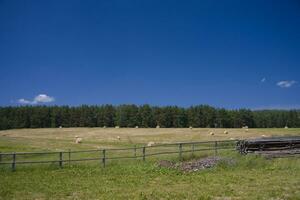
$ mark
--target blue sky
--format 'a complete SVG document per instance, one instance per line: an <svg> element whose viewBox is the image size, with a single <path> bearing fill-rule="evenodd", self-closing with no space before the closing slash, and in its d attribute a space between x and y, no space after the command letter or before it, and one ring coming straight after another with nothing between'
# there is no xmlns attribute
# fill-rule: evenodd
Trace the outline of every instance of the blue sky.
<svg viewBox="0 0 300 200"><path fill-rule="evenodd" d="M142 1L75 1L30 1L0 0L0 106L10 106L27 104L34 105L44 104L48 105L115 104L132 103L139 104L188 106L198 104L208 104L213 106L229 108L300 108L300 2L295 0L279 1L273 0L225 1L221 0L193 1L164 1L160 0Z"/></svg>

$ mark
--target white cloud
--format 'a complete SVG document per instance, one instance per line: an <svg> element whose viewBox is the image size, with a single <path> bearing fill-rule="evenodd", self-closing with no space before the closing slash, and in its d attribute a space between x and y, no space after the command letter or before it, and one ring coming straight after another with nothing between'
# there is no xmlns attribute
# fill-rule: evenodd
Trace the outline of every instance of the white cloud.
<svg viewBox="0 0 300 200"><path fill-rule="evenodd" d="M18 102L18 103L23 104L33 104L46 103L50 103L55 101L55 98L47 95L45 94L40 94L36 96L32 101L24 99L24 98L19 99Z"/></svg>
<svg viewBox="0 0 300 200"><path fill-rule="evenodd" d="M265 77L261 79L262 84L263 83L267 80L266 79Z"/></svg>
<svg viewBox="0 0 300 200"><path fill-rule="evenodd" d="M55 101L54 97L51 97L45 94L40 94L38 95L34 98L33 103L49 103Z"/></svg>
<svg viewBox="0 0 300 200"><path fill-rule="evenodd" d="M22 98L18 100L18 103L23 104L31 104L31 101L29 101L25 99Z"/></svg>
<svg viewBox="0 0 300 200"><path fill-rule="evenodd" d="M296 81L292 80L283 80L285 81L281 81L277 82L277 86L281 87L282 88L288 88L292 86L297 83Z"/></svg>

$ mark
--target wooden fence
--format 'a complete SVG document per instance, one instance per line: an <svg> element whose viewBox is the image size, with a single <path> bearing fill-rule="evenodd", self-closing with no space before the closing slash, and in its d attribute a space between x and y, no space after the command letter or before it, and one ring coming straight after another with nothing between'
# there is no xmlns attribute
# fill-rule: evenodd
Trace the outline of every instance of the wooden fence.
<svg viewBox="0 0 300 200"><path fill-rule="evenodd" d="M179 161L183 159L183 153L189 153L193 154L197 152L204 151L208 151L212 153L216 156L220 150L235 150L237 140L224 140L222 141L215 141L193 142L179 143L161 144L150 146L136 146L128 148L106 149L84 150L79 151L75 151L67 150L69 151L47 152L26 152L0 153L0 165L11 165L12 172L16 170L17 165L26 164L33 164L56 163L62 168L64 163L69 163L87 161L98 161L102 163L104 168L109 160L136 159L141 158L144 162L147 157L165 155L178 154Z"/></svg>

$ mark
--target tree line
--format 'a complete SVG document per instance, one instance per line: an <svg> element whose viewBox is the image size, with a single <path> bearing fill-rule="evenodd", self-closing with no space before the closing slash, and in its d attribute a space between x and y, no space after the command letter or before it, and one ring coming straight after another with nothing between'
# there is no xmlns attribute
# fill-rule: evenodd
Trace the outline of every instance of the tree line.
<svg viewBox="0 0 300 200"><path fill-rule="evenodd" d="M175 106L164 106L160 107L156 106L144 105L139 106L131 104L129 105L120 105L116 106L110 105L92 106L84 105L75 107L65 106L31 106L9 107L0 107L0 130L20 128L42 128L69 127L113 127L117 126L122 127L154 127L169 128L200 127L233 128L240 128L244 126L251 128L269 128L276 127L281 128L286 126L291 127L300 127L300 110L261 110L255 111L248 109L231 110L220 108L216 108L206 105L199 105L186 108Z"/></svg>

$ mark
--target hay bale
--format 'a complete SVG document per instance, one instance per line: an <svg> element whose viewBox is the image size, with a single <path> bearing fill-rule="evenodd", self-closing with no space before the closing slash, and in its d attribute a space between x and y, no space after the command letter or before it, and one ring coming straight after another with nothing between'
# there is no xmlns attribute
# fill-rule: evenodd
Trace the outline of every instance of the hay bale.
<svg viewBox="0 0 300 200"><path fill-rule="evenodd" d="M214 134L214 132L212 130L209 134L213 136Z"/></svg>
<svg viewBox="0 0 300 200"><path fill-rule="evenodd" d="M149 142L148 142L147 146L150 147L156 144L154 143L156 142L151 141Z"/></svg>
<svg viewBox="0 0 300 200"><path fill-rule="evenodd" d="M121 128L119 126L115 126L116 130L117 129Z"/></svg>
<svg viewBox="0 0 300 200"><path fill-rule="evenodd" d="M192 130L194 128L191 126L188 128Z"/></svg>
<svg viewBox="0 0 300 200"><path fill-rule="evenodd" d="M241 128L245 130L245 132L246 132L250 131L249 130L248 126L244 126Z"/></svg>
<svg viewBox="0 0 300 200"><path fill-rule="evenodd" d="M63 126L59 126L60 130L62 127Z"/></svg>
<svg viewBox="0 0 300 200"><path fill-rule="evenodd" d="M261 135L261 137L266 138L264 137L268 137L265 135Z"/></svg>
<svg viewBox="0 0 300 200"><path fill-rule="evenodd" d="M106 127L107 126L103 126L104 130Z"/></svg>
<svg viewBox="0 0 300 200"><path fill-rule="evenodd" d="M226 129L224 132L224 134L228 134L229 133Z"/></svg>
<svg viewBox="0 0 300 200"><path fill-rule="evenodd" d="M134 127L137 129L140 127L138 126Z"/></svg>
<svg viewBox="0 0 300 200"><path fill-rule="evenodd" d="M82 138L81 138L77 136L75 136L75 143L78 144L82 143Z"/></svg>
<svg viewBox="0 0 300 200"><path fill-rule="evenodd" d="M288 129L288 126L283 127L286 129Z"/></svg>
<svg viewBox="0 0 300 200"><path fill-rule="evenodd" d="M158 126L157 124L156 128L160 128L159 124Z"/></svg>
<svg viewBox="0 0 300 200"><path fill-rule="evenodd" d="M121 137L119 136L116 137L118 138L116 139L121 140Z"/></svg>

